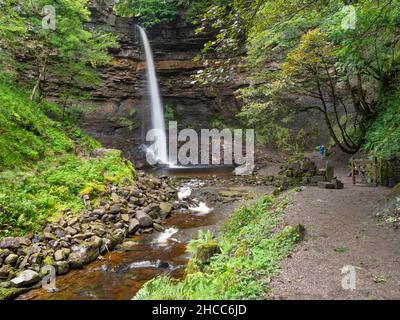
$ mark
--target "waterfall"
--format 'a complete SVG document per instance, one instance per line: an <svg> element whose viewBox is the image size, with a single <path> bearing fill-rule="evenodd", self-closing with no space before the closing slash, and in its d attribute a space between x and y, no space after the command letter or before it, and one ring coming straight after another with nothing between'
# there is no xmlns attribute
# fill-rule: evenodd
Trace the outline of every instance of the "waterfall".
<svg viewBox="0 0 400 320"><path fill-rule="evenodd" d="M154 145L154 149L147 152L153 153L158 163L168 164L167 142L166 135L165 125L164 112L159 89L154 61L152 52L149 40L145 31L142 27L138 26L143 44L146 58L148 85L150 96L150 100L152 123L152 129L155 129L154 134L156 141Z"/></svg>

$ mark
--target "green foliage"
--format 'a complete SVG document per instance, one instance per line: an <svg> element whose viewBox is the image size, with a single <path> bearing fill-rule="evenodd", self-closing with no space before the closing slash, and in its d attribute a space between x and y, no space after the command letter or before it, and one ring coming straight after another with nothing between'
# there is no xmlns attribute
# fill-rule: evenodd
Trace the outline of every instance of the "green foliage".
<svg viewBox="0 0 400 320"><path fill-rule="evenodd" d="M89 194L94 202L105 192L108 183L124 185L132 184L134 179L134 170L130 164L124 161L119 152L115 151L107 154L102 158L79 157L72 154L66 154L54 157L49 157L35 164L33 168L19 171L4 171L0 173L0 202L5 211L0 217L0 229L2 234L11 234L30 231L37 231L43 221L56 215L68 208L77 213L85 208L81 199L82 194Z"/></svg>
<svg viewBox="0 0 400 320"><path fill-rule="evenodd" d="M58 83L68 83L63 93L64 98L67 102L68 98L79 96L81 89L84 85L97 86L100 82L95 67L107 64L110 59L107 49L116 46L116 39L113 35L89 28L84 25L91 21L88 6L88 0L66 0L62 1L50 0L26 0L18 1L6 0L6 15L0 17L0 32L4 33L6 37L4 41L0 41L0 55L11 57L24 56L24 61L19 63L18 71L33 72L35 78L32 93L32 98L36 96L43 97L46 93L46 82L48 78L56 79ZM53 6L56 15L54 28L43 28L42 21L45 15L43 10L46 6ZM14 65L9 61L6 68L10 72Z"/></svg>
<svg viewBox="0 0 400 320"><path fill-rule="evenodd" d="M114 8L117 14L122 16L135 17L139 18L140 24L145 27L151 26L162 23L169 22L173 21L176 17L178 13L176 5L173 1L151 0L122 0L117 3Z"/></svg>
<svg viewBox="0 0 400 320"><path fill-rule="evenodd" d="M168 277L159 277L146 283L133 299L139 300L168 299L172 300L193 299L261 299L268 289L268 280L278 273L278 262L290 252L293 246L300 238L300 229L296 226L291 226L281 229L281 222L279 215L288 204L288 200L278 200L270 196L265 196L252 206L244 206L236 210L221 232L219 242L222 252L212 257L210 264L203 266L202 271L188 273L184 279L180 281L174 280ZM188 246L188 250L196 256L198 248L215 241L210 233L201 233L198 238L191 241Z"/></svg>
<svg viewBox="0 0 400 320"><path fill-rule="evenodd" d="M202 12L210 5L210 1L206 0L172 0L168 1L162 0L120 0L114 7L115 12L119 15L129 17L136 17L141 25L145 27L150 27L159 24L171 22L175 21L179 14L184 15L188 23L195 23Z"/></svg>
<svg viewBox="0 0 400 320"><path fill-rule="evenodd" d="M74 144L73 140L64 133L61 123L50 120L40 109L37 104L29 101L23 91L18 91L10 86L0 83L0 170L9 169L19 166L24 166L45 156L58 154L73 150Z"/></svg>
<svg viewBox="0 0 400 320"><path fill-rule="evenodd" d="M366 136L365 150L382 159L390 158L400 154L400 91L398 90L395 94L389 95L382 99L380 103L381 113L380 111L376 119L372 124L371 127Z"/></svg>
<svg viewBox="0 0 400 320"><path fill-rule="evenodd" d="M391 95L399 83L400 47L398 28L400 17L399 0L374 1L366 0L349 2L340 0L330 1L286 1L282 0L264 1L258 0L250 1L217 2L205 12L199 32L210 29L216 30L218 34L214 40L205 44L203 52L203 62L207 69L194 77L198 83L230 81L232 72L240 64L234 57L243 52L245 42L247 54L245 60L252 84L239 92L245 103L240 115L246 124L258 129L259 141L270 140L272 135L279 132L281 142L279 147L285 149L291 136L296 127L284 122L290 117L296 121L297 114L305 112L319 112L325 121L327 130L336 144L344 151L351 154L357 152L365 142L368 131L375 118L380 116L382 100ZM214 65L209 60L210 52L224 58L224 65ZM308 132L302 132L303 136L308 136Z"/></svg>
<svg viewBox="0 0 400 320"><path fill-rule="evenodd" d="M37 104L29 100L25 91L0 82L0 207L5 211L0 213L0 235L5 235L25 232L39 229L42 221L59 213L66 208L71 208L75 213L83 209L82 194L90 194L92 200L96 201L106 189L108 184L133 184L135 173L131 164L123 159L118 151L108 153L102 158L92 158L84 155L99 147L99 143L84 134L65 117L63 122L49 119L45 114L50 114L53 119L62 119L62 112L56 105L48 103ZM81 157L75 154L82 153Z"/></svg>
<svg viewBox="0 0 400 320"><path fill-rule="evenodd" d="M164 111L164 115L166 123L167 126L168 124L168 122L171 121L176 121L177 119L176 111L176 107L173 105L168 103L168 104L165 105Z"/></svg>

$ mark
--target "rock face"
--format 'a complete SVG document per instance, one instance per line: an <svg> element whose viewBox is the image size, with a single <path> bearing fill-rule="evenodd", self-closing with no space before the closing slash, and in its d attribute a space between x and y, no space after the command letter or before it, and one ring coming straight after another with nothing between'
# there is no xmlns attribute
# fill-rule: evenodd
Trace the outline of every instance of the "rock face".
<svg viewBox="0 0 400 320"><path fill-rule="evenodd" d="M90 26L113 32L119 37L119 48L110 50L113 57L112 64L101 71L101 77L105 82L99 89L87 88L82 88L92 93L93 99L90 103L95 106L94 110L84 116L81 122L81 127L88 133L102 142L104 146L123 150L128 159L135 160L136 149L134 147L143 143L148 127L150 118L146 100L146 64L139 34L135 27L136 22L134 18L128 18L116 17L112 11L112 0L103 0L101 5L97 4L91 8L93 21ZM223 119L233 119L240 107L240 103L234 96L233 91L243 85L243 80L239 78L229 85L211 86L201 86L192 83L191 75L201 69L203 65L193 61L208 40L212 39L211 35L200 36L195 34L195 27L189 25L185 22L179 20L173 23L147 29L148 36L152 46L163 103L173 109L180 128L186 128L190 125L196 124L201 128L209 128L215 114L221 114ZM54 79L47 91L56 93L62 90L62 85Z"/></svg>

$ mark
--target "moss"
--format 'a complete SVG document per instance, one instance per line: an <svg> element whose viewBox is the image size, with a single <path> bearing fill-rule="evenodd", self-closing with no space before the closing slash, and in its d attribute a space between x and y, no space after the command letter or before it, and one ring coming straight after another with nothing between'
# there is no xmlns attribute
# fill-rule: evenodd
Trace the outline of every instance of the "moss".
<svg viewBox="0 0 400 320"><path fill-rule="evenodd" d="M15 298L19 295L27 291L23 288L0 288L0 300L11 300Z"/></svg>
<svg viewBox="0 0 400 320"><path fill-rule="evenodd" d="M55 264L55 263L54 259L50 256L47 256L42 262L43 265L49 265L51 266Z"/></svg>
<svg viewBox="0 0 400 320"><path fill-rule="evenodd" d="M136 177L136 173L131 163L122 157L122 152L115 150L107 153L102 157L94 158L87 155L100 146L98 142L86 135L67 118L63 118L60 110L55 104L45 103L38 104L31 101L25 91L0 82L0 204L2 211L0 218L0 236L19 235L40 230L42 223L58 217L68 208L77 213L85 208L81 198L82 194L89 194L94 206L105 193L109 184L121 186L133 185ZM51 119L46 115L51 115Z"/></svg>

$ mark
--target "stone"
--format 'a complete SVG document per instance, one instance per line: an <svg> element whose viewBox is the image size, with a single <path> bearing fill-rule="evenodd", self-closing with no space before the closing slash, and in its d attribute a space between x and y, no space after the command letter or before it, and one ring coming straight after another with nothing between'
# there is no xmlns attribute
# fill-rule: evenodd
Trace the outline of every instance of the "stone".
<svg viewBox="0 0 400 320"><path fill-rule="evenodd" d="M170 214L173 208L173 204L172 204L168 202L161 202L159 206L160 207L160 211L167 214Z"/></svg>
<svg viewBox="0 0 400 320"><path fill-rule="evenodd" d="M101 216L105 214L105 210L100 208L96 209L92 211L93 214Z"/></svg>
<svg viewBox="0 0 400 320"><path fill-rule="evenodd" d="M133 204L137 204L139 199L136 197L131 196L129 199L129 203Z"/></svg>
<svg viewBox="0 0 400 320"><path fill-rule="evenodd" d="M209 263L211 258L215 255L220 253L221 252L220 248L216 242L212 241L210 243L206 243L199 246L195 255L195 259L199 261L200 263L205 264Z"/></svg>
<svg viewBox="0 0 400 320"><path fill-rule="evenodd" d="M57 275L63 275L69 272L69 263L66 261L57 261L55 266L56 266L57 271Z"/></svg>
<svg viewBox="0 0 400 320"><path fill-rule="evenodd" d="M43 263L42 261L43 265L48 265L52 266L56 263L55 262L52 256L48 255L45 259L44 257Z"/></svg>
<svg viewBox="0 0 400 320"><path fill-rule="evenodd" d="M55 229L55 234L58 239L65 237L66 234L64 230L58 229L56 231Z"/></svg>
<svg viewBox="0 0 400 320"><path fill-rule="evenodd" d="M325 177L323 176L314 176L310 178L310 183L314 184L318 184L318 182L322 182L325 181Z"/></svg>
<svg viewBox="0 0 400 320"><path fill-rule="evenodd" d="M69 226L70 227L65 228L65 230L67 233L68 234L72 236L76 235L78 232L77 230Z"/></svg>
<svg viewBox="0 0 400 320"><path fill-rule="evenodd" d="M309 171L316 172L317 168L316 164L310 159L306 157L304 157L300 162L300 169L304 171Z"/></svg>
<svg viewBox="0 0 400 320"><path fill-rule="evenodd" d="M150 228L153 226L153 222L151 218L148 214L143 211L140 210L136 212L136 218L139 222L141 228Z"/></svg>
<svg viewBox="0 0 400 320"><path fill-rule="evenodd" d="M130 219L129 214L121 214L121 217L122 221L127 222L125 223L129 223Z"/></svg>
<svg viewBox="0 0 400 320"><path fill-rule="evenodd" d="M3 259L4 260L8 255L12 253L13 252L8 249L0 249L0 259Z"/></svg>
<svg viewBox="0 0 400 320"><path fill-rule="evenodd" d="M165 229L163 226L157 223L153 223L154 229L159 232L163 232Z"/></svg>
<svg viewBox="0 0 400 320"><path fill-rule="evenodd" d="M72 247L72 252L69 257L68 260L69 265L71 269L78 269L84 267L82 266L93 261L100 255L98 243L92 242L87 242L77 246Z"/></svg>
<svg viewBox="0 0 400 320"><path fill-rule="evenodd" d="M110 209L110 213L112 214L116 214L120 213L121 209L121 205L119 204L115 204L111 206Z"/></svg>
<svg viewBox="0 0 400 320"><path fill-rule="evenodd" d="M112 193L111 196L112 201L115 203L120 202L120 198L116 193Z"/></svg>
<svg viewBox="0 0 400 320"><path fill-rule="evenodd" d="M17 263L18 259L18 255L14 254L9 254L11 255L8 255L6 259L5 258L4 263L10 265L10 266L14 266Z"/></svg>
<svg viewBox="0 0 400 320"><path fill-rule="evenodd" d="M65 250L57 250L54 255L54 256L55 261L61 261L66 259L66 255L64 251Z"/></svg>
<svg viewBox="0 0 400 320"><path fill-rule="evenodd" d="M73 218L69 218L67 221L68 225L71 226L72 226L78 222L78 217L71 217Z"/></svg>
<svg viewBox="0 0 400 320"><path fill-rule="evenodd" d="M36 272L32 270L26 270L22 272L16 277L11 280L14 286L18 287L22 287L31 285L37 283L40 279L40 275Z"/></svg>
<svg viewBox="0 0 400 320"><path fill-rule="evenodd" d="M3 265L0 269L0 279L7 279L12 270L12 268L8 265Z"/></svg>
<svg viewBox="0 0 400 320"><path fill-rule="evenodd" d="M100 206L104 207L110 204L109 203L107 200L103 199L101 199L100 202Z"/></svg>
<svg viewBox="0 0 400 320"><path fill-rule="evenodd" d="M31 244L31 241L28 239L21 237L6 237L0 240L0 249L2 249L17 250L21 245L27 246Z"/></svg>
<svg viewBox="0 0 400 320"><path fill-rule="evenodd" d="M136 249L137 247L137 243L132 241L128 241L124 242L120 245L122 250L125 251L132 251Z"/></svg>
<svg viewBox="0 0 400 320"><path fill-rule="evenodd" d="M318 187L322 189L335 189L335 185L333 183L324 181L320 181L319 183L318 181Z"/></svg>
<svg viewBox="0 0 400 320"><path fill-rule="evenodd" d="M128 233L131 234L135 233L140 227L140 223L137 219L133 218L129 221Z"/></svg>
<svg viewBox="0 0 400 320"><path fill-rule="evenodd" d="M44 232L43 234L46 239L53 240L57 240L57 236L52 233L48 232Z"/></svg>
<svg viewBox="0 0 400 320"><path fill-rule="evenodd" d="M169 263L161 260L157 260L156 263L156 268L163 269L168 269L170 267Z"/></svg>
<svg viewBox="0 0 400 320"><path fill-rule="evenodd" d="M151 203L153 204L150 204L143 209L143 210L146 214L150 214L150 213L158 211L160 207L159 206L159 205L155 203Z"/></svg>
<svg viewBox="0 0 400 320"><path fill-rule="evenodd" d="M332 179L331 181L334 185L336 190L337 189L344 189L344 185L340 180L336 178L337 179Z"/></svg>

